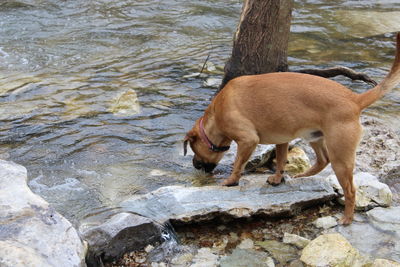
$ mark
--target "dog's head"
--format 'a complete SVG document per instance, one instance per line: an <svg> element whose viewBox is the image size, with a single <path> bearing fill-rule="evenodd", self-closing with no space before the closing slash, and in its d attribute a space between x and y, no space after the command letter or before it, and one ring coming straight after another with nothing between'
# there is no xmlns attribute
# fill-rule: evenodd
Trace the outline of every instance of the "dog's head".
<svg viewBox="0 0 400 267"><path fill-rule="evenodd" d="M186 135L184 142L184 155L188 154L187 153L187 145L189 144L191 148L194 153L193 161L193 165L196 169L200 169L206 172L212 172L222 158L224 153L212 151L205 142L201 139L199 129L199 122L197 121L195 125Z"/></svg>

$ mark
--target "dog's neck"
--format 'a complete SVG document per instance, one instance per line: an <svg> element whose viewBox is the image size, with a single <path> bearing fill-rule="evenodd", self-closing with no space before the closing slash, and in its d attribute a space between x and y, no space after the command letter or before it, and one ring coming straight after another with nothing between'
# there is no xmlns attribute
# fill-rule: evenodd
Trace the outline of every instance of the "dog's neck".
<svg viewBox="0 0 400 267"><path fill-rule="evenodd" d="M206 111L203 117L203 123L204 131L207 136L208 139L215 145L219 147L228 146L231 144L232 140L231 140L224 135L222 134L217 125L214 117L212 113L208 111Z"/></svg>

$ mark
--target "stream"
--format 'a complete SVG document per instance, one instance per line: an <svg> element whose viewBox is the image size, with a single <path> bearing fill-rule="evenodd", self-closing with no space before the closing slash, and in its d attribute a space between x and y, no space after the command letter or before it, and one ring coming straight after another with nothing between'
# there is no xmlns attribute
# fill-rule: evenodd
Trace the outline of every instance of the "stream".
<svg viewBox="0 0 400 267"><path fill-rule="evenodd" d="M181 140L209 103L222 76L224 64L230 54L233 35L239 19L242 1L236 0L217 1L151 0L142 1L78 0L73 1L53 0L2 0L0 4L0 158L17 162L27 168L30 188L49 202L68 219L75 223L90 217L111 213L120 201L135 194L142 194L166 185L195 184L197 179L189 157L183 157ZM400 2L393 0L332 1L300 0L295 4L289 46L289 65L292 70L315 67L321 68L342 65L364 72L379 81L385 76L394 57L394 31L400 30ZM393 126L395 131L400 132L400 92L398 87L363 113ZM359 93L371 88L364 83L351 81L339 76L336 80ZM193 75L198 72L209 55L208 66L202 75Z"/></svg>

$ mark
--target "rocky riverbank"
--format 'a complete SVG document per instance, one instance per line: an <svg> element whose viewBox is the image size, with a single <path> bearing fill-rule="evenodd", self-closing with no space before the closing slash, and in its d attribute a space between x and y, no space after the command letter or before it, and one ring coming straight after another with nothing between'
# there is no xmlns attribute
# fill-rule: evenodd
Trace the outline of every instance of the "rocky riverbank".
<svg viewBox="0 0 400 267"><path fill-rule="evenodd" d="M5 161L0 161L0 266L33 266L108 266L293 266L399 266L400 258L400 212L397 187L399 183L400 141L395 133L375 122L366 122L366 137L369 141L361 144L355 177L357 189L357 214L352 225L345 227L336 224L342 213L341 192L330 168L315 177L296 179L286 178L284 183L276 187L265 184L266 175L257 173L244 175L238 187L229 188L213 185L198 187L173 186L163 187L148 194L135 196L120 203L120 211L101 221L82 222L78 231L64 218L50 207L46 201L31 192L27 185L27 173L24 167ZM305 156L312 156L306 148L301 152L302 143L296 143L297 148L291 156L292 163L309 164ZM371 149L379 154L365 163L363 155L368 154L372 157ZM263 171L261 166L255 168L256 172ZM381 181L388 182L392 187L388 186ZM294 172L293 164L289 164Z"/></svg>

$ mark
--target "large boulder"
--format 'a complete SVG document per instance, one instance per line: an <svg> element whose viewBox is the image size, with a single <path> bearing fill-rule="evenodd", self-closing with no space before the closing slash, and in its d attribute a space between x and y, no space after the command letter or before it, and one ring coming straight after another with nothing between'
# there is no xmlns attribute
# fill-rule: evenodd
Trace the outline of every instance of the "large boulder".
<svg viewBox="0 0 400 267"><path fill-rule="evenodd" d="M0 266L18 267L37 266L45 267L60 266L70 267L77 266L86 266L85 261L86 246L83 243L74 227L63 217L52 208L51 208L47 202L40 197L34 194L27 186L27 172L24 167L11 162L0 160Z"/></svg>
<svg viewBox="0 0 400 267"><path fill-rule="evenodd" d="M286 182L278 186L272 186L266 183L266 175L249 175L242 178L240 186L234 187L213 186L195 187L173 186L164 187L147 194L133 197L119 204L125 210L133 212L152 219L159 222L164 222L170 219L176 221L188 222L212 219L216 217L222 216L237 218L263 214L268 216L285 215L291 215L295 214L300 210L313 204L325 202L336 196L332 188L324 179L318 178L309 178L287 179Z"/></svg>

